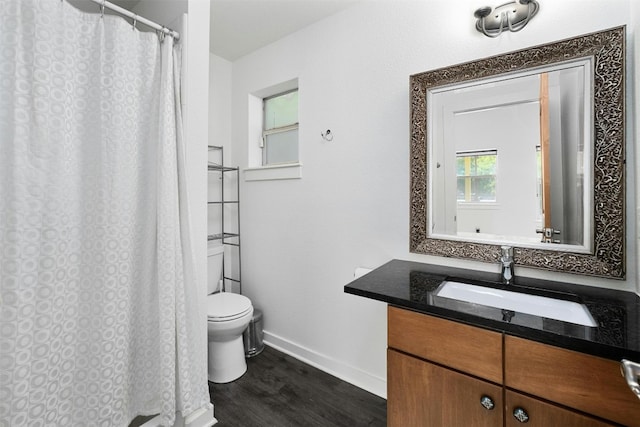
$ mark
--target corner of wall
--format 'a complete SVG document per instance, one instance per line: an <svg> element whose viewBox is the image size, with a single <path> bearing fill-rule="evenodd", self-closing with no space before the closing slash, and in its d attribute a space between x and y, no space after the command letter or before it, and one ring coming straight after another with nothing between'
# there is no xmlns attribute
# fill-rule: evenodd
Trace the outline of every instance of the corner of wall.
<svg viewBox="0 0 640 427"><path fill-rule="evenodd" d="M189 184L189 204L192 240L198 294L203 296L193 308L199 311L202 324L206 325L206 317L205 298L207 287L207 215L202 206L206 206L207 188L207 157L209 109L209 58L210 2L198 0L186 0L187 16L182 22L186 22L182 29L181 40L183 44L183 77L182 86L184 125L184 137L186 149L186 179ZM191 415L185 422L185 426L208 427L216 423L213 406ZM206 326L199 337L202 350L207 348Z"/></svg>
<svg viewBox="0 0 640 427"><path fill-rule="evenodd" d="M627 190L627 197L634 197L634 203L630 206L633 210L628 214L635 219L635 229L629 230L627 245L633 246L632 257L628 257L627 264L634 263L635 267L635 276L630 279L635 280L635 293L640 296L640 188L640 121L638 114L637 104L640 99L640 86L637 82L640 78L640 4L635 1L629 1L629 21L627 27L627 56L628 60L627 69L627 105L626 103L628 121L627 128L628 132L627 139L632 141L627 144L628 149L627 158L633 160L627 165L634 165L634 168L627 168L627 174L631 175L629 181L636 186Z"/></svg>
<svg viewBox="0 0 640 427"><path fill-rule="evenodd" d="M201 208L206 202L207 181L206 172L206 159L208 139L208 124L209 101L208 97L209 75L209 31L210 7L209 2L194 0L188 0L188 21L182 39L184 44L183 55L184 76L183 87L183 93L185 105L184 114L184 129L187 152L187 178L190 190L190 202L196 271L206 272L206 213ZM198 287L202 292L206 292L206 275L201 274L197 277Z"/></svg>

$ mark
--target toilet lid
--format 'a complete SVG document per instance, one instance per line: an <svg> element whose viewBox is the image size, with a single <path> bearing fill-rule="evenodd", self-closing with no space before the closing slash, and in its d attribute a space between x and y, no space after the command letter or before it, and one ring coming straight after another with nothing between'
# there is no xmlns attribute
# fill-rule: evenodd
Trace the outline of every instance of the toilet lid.
<svg viewBox="0 0 640 427"><path fill-rule="evenodd" d="M207 315L209 319L219 320L237 317L244 314L249 311L252 307L250 299L242 295L228 292L222 292L207 296Z"/></svg>

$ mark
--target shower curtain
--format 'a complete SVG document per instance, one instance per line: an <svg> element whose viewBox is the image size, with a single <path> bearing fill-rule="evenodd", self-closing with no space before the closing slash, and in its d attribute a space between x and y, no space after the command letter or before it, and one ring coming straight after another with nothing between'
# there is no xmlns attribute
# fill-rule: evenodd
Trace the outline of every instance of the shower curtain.
<svg viewBox="0 0 640 427"><path fill-rule="evenodd" d="M206 328L198 322L197 298L188 234L179 94L179 47L171 37L136 30L121 17L84 13L62 0L1 0L0 5L0 255L0 427L37 426L127 426L136 415L160 414L162 425L173 425L176 410L187 416L197 409L210 407L206 376Z"/></svg>

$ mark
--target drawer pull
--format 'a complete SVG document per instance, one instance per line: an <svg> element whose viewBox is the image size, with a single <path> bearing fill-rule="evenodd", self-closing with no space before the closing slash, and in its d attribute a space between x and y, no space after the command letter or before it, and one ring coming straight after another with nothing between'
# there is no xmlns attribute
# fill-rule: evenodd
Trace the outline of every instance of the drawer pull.
<svg viewBox="0 0 640 427"><path fill-rule="evenodd" d="M513 415L519 422L524 423L528 422L529 418L528 413L527 415L526 411L522 408L519 408L519 407L514 410Z"/></svg>
<svg viewBox="0 0 640 427"><path fill-rule="evenodd" d="M624 359L621 362L621 372L627 383L632 392L640 399L640 364Z"/></svg>
<svg viewBox="0 0 640 427"><path fill-rule="evenodd" d="M492 398L484 394L481 398L480 402L483 407L488 410L493 410L495 406L495 404Z"/></svg>

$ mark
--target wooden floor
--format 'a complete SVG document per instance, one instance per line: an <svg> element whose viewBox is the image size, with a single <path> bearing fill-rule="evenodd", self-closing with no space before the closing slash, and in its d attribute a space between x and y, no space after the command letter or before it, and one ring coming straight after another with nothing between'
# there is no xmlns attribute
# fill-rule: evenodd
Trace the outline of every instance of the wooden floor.
<svg viewBox="0 0 640 427"><path fill-rule="evenodd" d="M211 400L214 404L215 417L219 422L215 427L309 427L316 426L329 427L386 426L386 400L356 387L297 360L276 350L266 346L263 352L255 357L248 359L248 371L240 379L228 384L216 384L209 382Z"/></svg>

